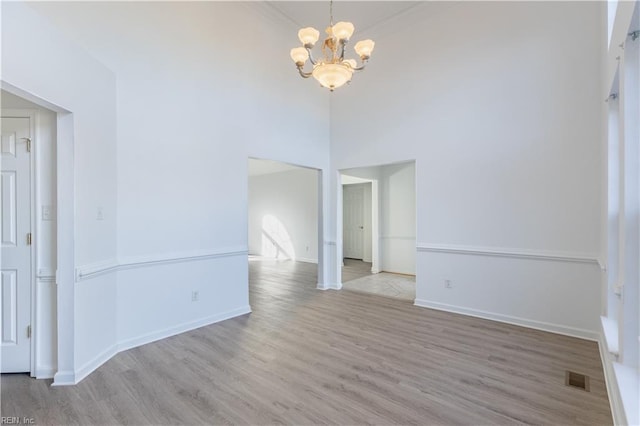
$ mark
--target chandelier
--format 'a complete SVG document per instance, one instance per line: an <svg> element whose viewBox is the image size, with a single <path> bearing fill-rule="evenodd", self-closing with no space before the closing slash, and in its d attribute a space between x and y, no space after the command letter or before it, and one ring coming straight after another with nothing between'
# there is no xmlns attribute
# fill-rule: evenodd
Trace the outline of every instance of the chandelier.
<svg viewBox="0 0 640 426"><path fill-rule="evenodd" d="M322 44L322 58L317 60L313 58L311 50L319 39L319 31L311 27L299 29L298 35L303 47L293 48L290 53L292 59L295 63L300 74L304 78L314 77L322 86L332 91L346 83L350 82L353 72L362 70L369 59L375 43L369 39L360 41L355 44L354 48L361 61L358 65L355 59L345 59L345 47L355 29L351 22L339 22L334 25L332 7L334 0L330 0L330 26L326 28L327 37ZM313 68L310 72L305 72L303 68L308 58Z"/></svg>

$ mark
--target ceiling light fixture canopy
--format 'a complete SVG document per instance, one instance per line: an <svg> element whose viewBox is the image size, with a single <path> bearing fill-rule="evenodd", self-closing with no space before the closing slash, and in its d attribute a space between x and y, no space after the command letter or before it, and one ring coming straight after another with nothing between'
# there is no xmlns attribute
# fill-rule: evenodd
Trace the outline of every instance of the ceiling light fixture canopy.
<svg viewBox="0 0 640 426"><path fill-rule="evenodd" d="M353 34L355 27L351 22L339 22L333 25L333 15L332 10L333 0L330 0L330 26L326 28L327 37L322 44L322 59L316 60L312 55L312 49L320 37L319 31L311 27L299 29L298 37L302 44L302 47L293 48L289 54L295 63L300 74L304 78L314 77L321 85L332 91L350 81L354 71L361 71L369 59L376 43L371 40L362 40L355 44L354 48L361 61L359 66L355 59L345 59L345 46ZM308 59L313 67L310 72L305 72L303 68Z"/></svg>

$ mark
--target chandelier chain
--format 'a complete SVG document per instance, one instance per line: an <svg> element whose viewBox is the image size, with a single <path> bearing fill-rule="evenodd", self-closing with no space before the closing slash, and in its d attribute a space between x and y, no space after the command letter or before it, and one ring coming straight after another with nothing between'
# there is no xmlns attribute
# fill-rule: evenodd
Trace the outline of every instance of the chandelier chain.
<svg viewBox="0 0 640 426"><path fill-rule="evenodd" d="M333 26L333 0L330 0L330 26Z"/></svg>

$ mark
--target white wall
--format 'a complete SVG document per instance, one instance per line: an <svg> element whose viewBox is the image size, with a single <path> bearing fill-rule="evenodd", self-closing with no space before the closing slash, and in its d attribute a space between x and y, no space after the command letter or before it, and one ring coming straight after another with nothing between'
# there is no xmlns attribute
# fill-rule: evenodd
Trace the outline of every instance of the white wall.
<svg viewBox="0 0 640 426"><path fill-rule="evenodd" d="M436 8L427 2L411 10L411 16L401 16L404 26L383 27L366 35L376 40L376 50L366 70L356 75L348 90L336 91L332 99L332 166L335 170L413 159L417 160L417 304L455 311L462 311L565 333L595 338L598 327L600 269L594 260L600 255L600 178L603 165L600 159L602 123L600 111L603 99L600 92L603 6L592 2L461 2ZM491 251L493 272L481 267ZM451 279L454 288L444 293L444 279Z"/></svg>
<svg viewBox="0 0 640 426"><path fill-rule="evenodd" d="M380 235L381 241L381 263L383 271L412 275L416 274L415 255L416 239L416 209L415 162L404 163L381 166L380 194L381 200L380 205L381 211L380 215L381 231Z"/></svg>
<svg viewBox="0 0 640 426"><path fill-rule="evenodd" d="M296 42L297 27L271 13L272 8L259 4L223 2L39 3L30 5L106 65L117 75L117 175L118 201L117 222L117 259L91 268L98 277L117 276L116 350L123 349L249 311L247 268L247 157L259 157L328 170L329 95L298 77L284 47ZM199 301L192 301L192 292L198 291Z"/></svg>
<svg viewBox="0 0 640 426"><path fill-rule="evenodd" d="M322 197L333 201L319 210L324 243L318 257L328 259L319 281L337 287L338 258L338 169L417 159L417 294L420 304L594 338L598 325L600 272L593 259L603 252L600 241L602 98L600 94L603 6L595 2L465 2L414 7L403 25L383 25L369 34L378 43L369 67L347 88L329 94L297 76L282 46L295 45L297 28L258 4L212 3L2 3L2 80L73 114L74 136L75 246L73 264L86 275L75 284L70 276L61 277L58 293L61 382L83 376L115 351L247 311L247 157L267 158L322 169ZM453 289L443 291L443 278L452 279ZM66 37L31 10L44 14ZM192 291L199 290L200 301L191 302ZM98 207L103 210L104 220L97 220ZM90 55L67 40L83 45Z"/></svg>
<svg viewBox="0 0 640 426"><path fill-rule="evenodd" d="M46 20L22 3L2 4L2 83L4 89L57 112L57 180L64 190L57 193L57 216L59 223L58 254L57 319L57 366L56 383L74 383L81 371L89 371L96 358L116 344L116 283L113 275L75 282L74 268L107 261L116 257L116 153L115 78L112 72L66 38ZM97 220L97 209L102 208L104 220ZM45 310L39 312L44 322L50 314ZM53 336L49 335L38 341L53 341ZM47 334L50 330L40 329L34 332Z"/></svg>
<svg viewBox="0 0 640 426"><path fill-rule="evenodd" d="M259 175L249 177L248 200L248 237L250 254L316 263L318 259L318 174L316 170L300 168L295 170Z"/></svg>

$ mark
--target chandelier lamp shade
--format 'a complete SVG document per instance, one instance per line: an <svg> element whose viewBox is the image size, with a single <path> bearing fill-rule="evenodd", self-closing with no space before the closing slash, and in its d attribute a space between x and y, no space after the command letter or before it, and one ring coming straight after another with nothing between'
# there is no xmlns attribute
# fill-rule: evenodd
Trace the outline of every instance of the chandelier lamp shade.
<svg viewBox="0 0 640 426"><path fill-rule="evenodd" d="M307 78L312 76L324 87L332 91L350 81L354 71L360 71L364 68L372 53L375 43L369 39L360 41L355 44L354 48L360 59L360 64L354 59L345 59L345 48L355 29L351 22L339 22L333 25L333 17L331 12L330 26L326 28L327 37L322 44L322 57L318 59L313 57L312 50L319 39L319 31L311 27L299 29L298 37L303 46L291 49L290 55L302 77ZM303 70L308 59L312 67L311 71Z"/></svg>

